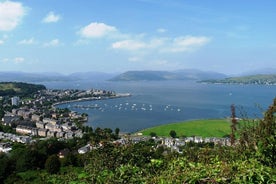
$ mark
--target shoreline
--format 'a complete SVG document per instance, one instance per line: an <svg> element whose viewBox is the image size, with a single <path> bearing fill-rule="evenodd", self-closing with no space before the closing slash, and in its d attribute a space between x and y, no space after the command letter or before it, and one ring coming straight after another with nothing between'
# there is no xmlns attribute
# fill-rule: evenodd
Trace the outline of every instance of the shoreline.
<svg viewBox="0 0 276 184"><path fill-rule="evenodd" d="M65 104L76 102L90 101L91 99L91 101L98 100L104 100L109 99L120 98L133 96L129 93L119 93L114 96L108 96L100 97L102 96L96 97L91 97L81 98L73 100L71 100L63 101L52 104L52 107L55 108L57 108L54 106Z"/></svg>

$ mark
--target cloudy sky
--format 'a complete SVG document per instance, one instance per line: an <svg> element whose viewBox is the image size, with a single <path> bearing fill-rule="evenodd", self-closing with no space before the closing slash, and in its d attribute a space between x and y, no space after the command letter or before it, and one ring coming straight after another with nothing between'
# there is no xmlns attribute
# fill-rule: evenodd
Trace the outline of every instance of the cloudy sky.
<svg viewBox="0 0 276 184"><path fill-rule="evenodd" d="M128 70L173 70L191 68L223 72L227 74L231 74L263 68L276 68L276 9L276 0L189 0L89 0L24 0L12 1L0 0L0 71L49 72L67 73L92 71L111 72L122 72Z"/></svg>

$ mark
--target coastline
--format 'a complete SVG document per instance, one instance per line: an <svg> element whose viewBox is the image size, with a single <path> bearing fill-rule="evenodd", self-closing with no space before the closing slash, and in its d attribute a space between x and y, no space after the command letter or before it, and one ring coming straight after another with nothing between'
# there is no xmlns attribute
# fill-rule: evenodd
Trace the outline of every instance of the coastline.
<svg viewBox="0 0 276 184"><path fill-rule="evenodd" d="M55 108L57 108L54 106L65 104L76 102L88 101L97 100L102 100L111 99L118 98L129 97L132 95L129 93L119 93L114 96L108 96L100 97L102 96L96 97L91 97L81 98L73 100L71 100L63 101L52 104L52 107Z"/></svg>

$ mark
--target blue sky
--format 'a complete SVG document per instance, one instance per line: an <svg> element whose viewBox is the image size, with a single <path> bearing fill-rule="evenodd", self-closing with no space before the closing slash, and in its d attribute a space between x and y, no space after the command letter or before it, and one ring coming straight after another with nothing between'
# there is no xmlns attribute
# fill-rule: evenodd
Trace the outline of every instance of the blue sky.
<svg viewBox="0 0 276 184"><path fill-rule="evenodd" d="M0 71L47 72L57 72L66 74L77 72L97 71L102 72L121 72L129 70L174 70L190 68L234 74L262 68L276 68L276 10L276 0L227 0L223 1L219 0L80 0L76 1L70 0L24 0L12 1L0 0Z"/></svg>

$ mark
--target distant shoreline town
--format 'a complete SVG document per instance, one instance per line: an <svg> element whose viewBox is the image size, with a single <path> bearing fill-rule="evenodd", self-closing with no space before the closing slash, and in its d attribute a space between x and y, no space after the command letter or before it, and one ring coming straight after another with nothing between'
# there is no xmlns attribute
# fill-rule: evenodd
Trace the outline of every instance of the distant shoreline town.
<svg viewBox="0 0 276 184"><path fill-rule="evenodd" d="M89 97L81 98L73 100L63 101L55 103L52 106L54 107L58 105L71 103L76 102L88 101L97 100L111 99L115 98L128 97L132 95L129 93L118 93L120 94L116 94L113 96L105 97L107 96L101 97L102 96L96 97Z"/></svg>
<svg viewBox="0 0 276 184"><path fill-rule="evenodd" d="M5 109L1 124L14 128L16 133L22 135L22 136L0 133L0 139L8 139L14 142L30 143L32 141L32 137L54 137L60 139L69 139L75 137L82 137L83 133L79 128L79 123L87 122L88 118L87 113L79 114L68 109L62 109L56 108L57 105L75 102L91 100L97 100L114 98L127 97L131 95L130 93L119 93L117 94L113 91L100 90L96 89L86 90L53 90L47 89L43 90L40 90L32 96L19 98L19 96L7 97L1 97L3 104L2 109Z"/></svg>

